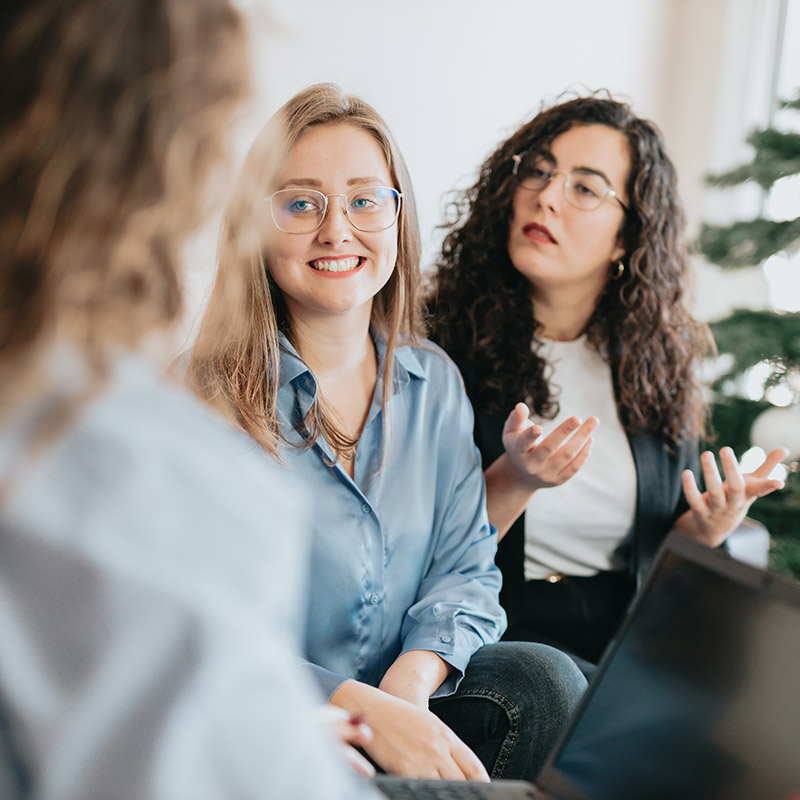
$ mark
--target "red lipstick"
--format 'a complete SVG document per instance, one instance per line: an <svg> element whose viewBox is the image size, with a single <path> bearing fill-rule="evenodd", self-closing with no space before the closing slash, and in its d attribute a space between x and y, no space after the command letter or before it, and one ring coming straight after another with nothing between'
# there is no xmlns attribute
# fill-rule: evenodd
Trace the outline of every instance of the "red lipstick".
<svg viewBox="0 0 800 800"><path fill-rule="evenodd" d="M547 227L535 222L530 222L523 227L523 234L532 241L537 242L543 242L557 244L557 241Z"/></svg>

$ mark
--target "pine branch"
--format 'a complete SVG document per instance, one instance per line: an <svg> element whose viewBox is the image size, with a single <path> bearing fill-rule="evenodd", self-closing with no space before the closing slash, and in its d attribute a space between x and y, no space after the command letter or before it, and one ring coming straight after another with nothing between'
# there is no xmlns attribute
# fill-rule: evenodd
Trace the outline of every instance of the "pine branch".
<svg viewBox="0 0 800 800"><path fill-rule="evenodd" d="M794 99L781 102L781 107L784 109L800 110L800 89L797 95Z"/></svg>
<svg viewBox="0 0 800 800"><path fill-rule="evenodd" d="M772 362L774 375L778 379L791 369L800 369L800 314L738 309L731 316L710 324L719 352L733 355L734 363L730 370L719 376L719 380L735 377L759 362L767 360Z"/></svg>
<svg viewBox="0 0 800 800"><path fill-rule="evenodd" d="M800 133L782 132L772 128L761 130L755 130L746 141L755 148L755 156L750 163L721 174L707 176L707 181L711 186L723 187L738 185L751 180L759 184L766 191L779 179L800 173Z"/></svg>
<svg viewBox="0 0 800 800"><path fill-rule="evenodd" d="M774 254L783 251L791 253L800 248L800 218L783 221L777 221L759 218L753 220L737 222L729 226L719 226L703 225L699 237L700 249L709 260L725 268L738 268L758 265Z"/></svg>

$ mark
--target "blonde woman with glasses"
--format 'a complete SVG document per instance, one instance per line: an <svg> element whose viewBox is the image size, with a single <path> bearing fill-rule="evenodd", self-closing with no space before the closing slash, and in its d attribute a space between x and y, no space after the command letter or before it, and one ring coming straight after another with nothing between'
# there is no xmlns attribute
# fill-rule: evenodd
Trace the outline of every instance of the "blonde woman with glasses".
<svg viewBox="0 0 800 800"><path fill-rule="evenodd" d="M440 350L423 339L419 300L419 238L413 194L405 164L383 120L368 104L324 83L300 92L278 111L252 147L226 215L217 279L190 363L191 385L262 446L264 459L281 464L308 488L312 497L312 564L306 639L308 665L330 702L366 719L374 734L365 752L382 770L407 776L485 780L490 776L533 779L585 685L571 661L553 649L536 645L496 644L506 624L498 601L499 573L494 563L496 536L487 519L480 458L472 440L472 413L456 368ZM228 284L243 275L248 288L239 315L228 314Z"/></svg>

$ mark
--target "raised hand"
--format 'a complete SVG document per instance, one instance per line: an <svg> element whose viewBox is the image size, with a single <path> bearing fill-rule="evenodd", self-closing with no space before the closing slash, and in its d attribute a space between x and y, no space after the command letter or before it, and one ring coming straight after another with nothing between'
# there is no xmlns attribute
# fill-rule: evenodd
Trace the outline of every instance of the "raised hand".
<svg viewBox="0 0 800 800"><path fill-rule="evenodd" d="M528 407L523 403L518 403L507 418L502 435L505 452L485 470L489 519L497 529L500 539L524 510L533 493L539 489L560 485L575 475L589 457L593 442L591 436L599 423L596 417L589 417L582 425L579 417L569 417L545 437L541 427L530 420Z"/></svg>
<svg viewBox="0 0 800 800"><path fill-rule="evenodd" d="M581 425L580 419L574 416L564 421L544 438L542 428L530 420L528 407L520 401L506 419L503 431L503 445L520 481L525 483L533 491L562 484L575 475L588 458L593 442L591 435L600 423L596 417L590 417Z"/></svg>
<svg viewBox="0 0 800 800"><path fill-rule="evenodd" d="M706 490L701 493L691 470L685 470L682 476L684 494L690 507L676 522L675 527L712 547L720 545L740 524L755 500L783 487L783 481L769 478L769 474L789 453L785 448L776 448L769 453L761 466L752 472L743 475L740 470L735 455L730 447L722 447L720 454L725 480L721 476L712 452L706 451L700 456Z"/></svg>

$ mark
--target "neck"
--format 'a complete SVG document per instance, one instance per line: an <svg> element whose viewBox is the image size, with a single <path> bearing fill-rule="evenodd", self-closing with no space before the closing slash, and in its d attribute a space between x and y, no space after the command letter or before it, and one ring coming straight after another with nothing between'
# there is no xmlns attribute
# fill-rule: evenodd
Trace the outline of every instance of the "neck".
<svg viewBox="0 0 800 800"><path fill-rule="evenodd" d="M596 307L602 288L598 291L595 286L587 290L580 287L570 286L553 288L546 290L534 289L532 299L536 321L542 326L538 335L557 341L574 341L583 333Z"/></svg>
<svg viewBox="0 0 800 800"><path fill-rule="evenodd" d="M311 315L293 316L291 322L293 343L297 351L316 377L324 383L326 376L339 375L361 371L365 363L374 363L374 349L369 333L369 327L371 308L365 307L363 313L357 314L315 316Z"/></svg>
<svg viewBox="0 0 800 800"><path fill-rule="evenodd" d="M357 442L366 422L377 380L377 362L375 349L369 334L371 304L367 304L363 313L351 313L343 315L304 315L292 318L293 345L313 373L320 388L325 418L347 438ZM339 452L339 461L350 476L354 477L355 451Z"/></svg>

